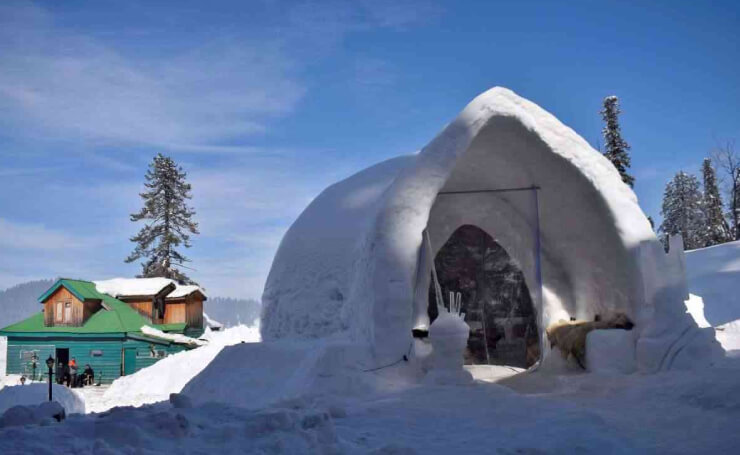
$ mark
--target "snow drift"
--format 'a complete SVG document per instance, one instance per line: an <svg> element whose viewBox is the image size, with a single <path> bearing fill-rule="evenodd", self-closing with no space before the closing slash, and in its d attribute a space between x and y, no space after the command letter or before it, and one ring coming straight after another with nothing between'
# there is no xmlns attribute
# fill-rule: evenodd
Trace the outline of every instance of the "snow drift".
<svg viewBox="0 0 740 455"><path fill-rule="evenodd" d="M474 99L447 127L418 154L396 158L375 165L327 188L302 213L283 238L272 265L263 295L262 334L264 340L314 338L342 339L369 345L379 362L400 358L409 348L412 327L427 326L426 297L432 255L423 255L422 236L425 229L429 232L435 255L451 234L463 224L474 224L493 236L521 266L529 288L535 292L541 332L549 323L572 316L583 319L618 311L623 312L637 323L636 354L638 367L645 372L671 367L685 346L692 344L709 357L713 346L702 342L692 318L685 313L683 303L687 295L682 254L665 255L631 189L625 185L611 163L568 127L540 107L503 88L493 88ZM440 197L440 193L453 193L499 189L520 189L538 187L536 199L532 190L491 193L468 193L460 197Z"/></svg>
<svg viewBox="0 0 740 455"><path fill-rule="evenodd" d="M15 385L3 387L0 391L0 415L8 409L15 406L34 406L48 401L48 384L42 383L33 383L26 385ZM84 400L80 394L71 389L54 383L52 392L53 400L59 403L65 410L67 414L81 413L85 413L85 405Z"/></svg>
<svg viewBox="0 0 740 455"><path fill-rule="evenodd" d="M241 325L227 329L221 332L213 332L207 331L203 338L208 339L208 344L188 351L184 351L167 357L154 364L131 375L122 377L113 382L108 390L104 394L101 400L91 405L89 411L94 412L101 412L116 406L140 406L167 400L171 393L179 393L187 383L209 365L224 347L239 343L252 343L260 341L258 328Z"/></svg>

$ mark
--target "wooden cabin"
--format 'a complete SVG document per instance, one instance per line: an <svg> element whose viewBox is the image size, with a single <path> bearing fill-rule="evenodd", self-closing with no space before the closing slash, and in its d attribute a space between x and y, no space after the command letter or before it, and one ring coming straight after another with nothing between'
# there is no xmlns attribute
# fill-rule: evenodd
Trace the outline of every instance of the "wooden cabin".
<svg viewBox="0 0 740 455"><path fill-rule="evenodd" d="M195 339L188 342L174 342L170 334L186 334L199 337L203 330L202 302L207 296L196 286L179 286L170 280L160 279L142 279L147 280L166 280L142 283L137 280L126 280L121 289L137 289L140 295L125 296L131 301L121 300L100 289L110 288L110 282L92 282L80 280L60 279L39 298L43 310L29 318L0 330L0 336L8 337L6 374L22 374L39 380L47 371L43 362L50 356L63 364L74 358L81 367L89 363L102 383L109 383L122 375L131 374L173 353L196 347ZM144 331L143 326L150 326L158 331Z"/></svg>
<svg viewBox="0 0 740 455"><path fill-rule="evenodd" d="M163 278L141 278L133 279L117 278L111 280L97 281L96 285L107 293L128 304L151 323L161 325L185 325L185 333L190 336L199 337L204 332L203 302L208 299L202 289L194 285L181 285L169 279Z"/></svg>

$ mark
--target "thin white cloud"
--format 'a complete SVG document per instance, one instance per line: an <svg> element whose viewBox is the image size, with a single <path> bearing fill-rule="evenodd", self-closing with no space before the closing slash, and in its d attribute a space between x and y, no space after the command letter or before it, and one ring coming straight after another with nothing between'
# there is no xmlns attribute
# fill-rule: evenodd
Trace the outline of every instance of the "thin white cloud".
<svg viewBox="0 0 740 455"><path fill-rule="evenodd" d="M148 144L173 149L207 151L223 141L265 131L264 120L291 112L304 93L304 88L292 75L292 64L278 43L233 41L219 38L163 59L151 60L129 58L93 38L58 27L51 16L41 9L27 4L2 4L0 10L0 111L5 112L0 119L38 134L39 129L52 137Z"/></svg>
<svg viewBox="0 0 740 455"><path fill-rule="evenodd" d="M61 231L51 229L42 224L13 222L9 220L0 218L0 248L15 249L38 250L56 250L82 247L83 243L79 238Z"/></svg>

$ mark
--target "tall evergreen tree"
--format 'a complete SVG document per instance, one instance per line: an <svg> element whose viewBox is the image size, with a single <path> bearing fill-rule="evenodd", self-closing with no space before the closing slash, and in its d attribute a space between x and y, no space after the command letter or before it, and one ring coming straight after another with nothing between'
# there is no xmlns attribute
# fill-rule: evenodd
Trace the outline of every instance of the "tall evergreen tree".
<svg viewBox="0 0 740 455"><path fill-rule="evenodd" d="M723 207L717 183L716 172L709 158L706 158L703 162L702 168L704 193L703 191L703 204L705 224L704 223L705 231L704 235L705 239L705 246L709 246L724 243L731 239L730 231L723 212Z"/></svg>
<svg viewBox="0 0 740 455"><path fill-rule="evenodd" d="M186 248L191 247L190 234L198 234L198 224L192 220L195 211L187 205L186 201L191 199L191 185L186 182L186 173L170 158L159 153L152 161L146 174L146 191L140 194L144 202L144 207L137 213L131 215L131 221L150 220L131 240L137 244L133 252L124 261L128 263L144 258L148 259L142 264L142 273L138 277L164 277L173 279L182 284L195 284L192 280L176 267L183 267L184 262L191 262L176 249L182 244Z"/></svg>
<svg viewBox="0 0 740 455"><path fill-rule="evenodd" d="M605 143L605 150L604 154L613 164L619 172L623 182L633 187L635 178L628 174L627 170L631 165L631 159L629 154L630 146L621 136L621 130L618 117L621 112L617 96L607 96L603 102L603 108L600 112L605 123L605 126L602 131Z"/></svg>
<svg viewBox="0 0 740 455"><path fill-rule="evenodd" d="M669 235L681 234L683 239L685 249L692 249L704 247L704 216L702 206L702 196L697 178L684 172L678 172L666 186L663 200L661 213L664 219L659 229L662 233Z"/></svg>

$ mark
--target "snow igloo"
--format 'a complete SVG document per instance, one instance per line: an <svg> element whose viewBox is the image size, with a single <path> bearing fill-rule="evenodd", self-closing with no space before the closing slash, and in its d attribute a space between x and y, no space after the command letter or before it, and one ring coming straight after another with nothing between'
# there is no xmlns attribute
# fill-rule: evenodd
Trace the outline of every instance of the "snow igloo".
<svg viewBox="0 0 740 455"><path fill-rule="evenodd" d="M478 96L420 152L383 161L328 187L310 203L285 234L274 259L263 294L262 335L265 341L284 339L331 339L367 345L378 364L394 361L410 351L414 334L429 328L432 266L443 248L460 229L478 230L509 257L523 280L530 309L525 338L534 340L538 360L550 355L543 330L556 320L574 318L589 320L618 312L626 313L636 325L633 331L634 349L625 351L636 370L651 371L689 365L712 349L711 335L700 331L683 307L687 294L682 249L678 244L666 255L630 187L624 184L611 163L568 127L540 107L505 88L496 87ZM509 306L510 315L519 310L516 303ZM472 303L463 301L463 311Z"/></svg>

